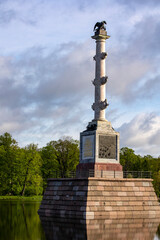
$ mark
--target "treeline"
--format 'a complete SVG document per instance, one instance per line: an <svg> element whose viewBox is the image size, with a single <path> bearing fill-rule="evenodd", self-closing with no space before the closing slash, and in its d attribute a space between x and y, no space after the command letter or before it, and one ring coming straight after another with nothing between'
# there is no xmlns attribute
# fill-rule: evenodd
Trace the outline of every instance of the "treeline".
<svg viewBox="0 0 160 240"><path fill-rule="evenodd" d="M123 171L129 171L148 172L146 171L151 172L151 176L153 179L153 183L155 191L158 197L160 197L160 156L157 158L155 158L150 155L143 156L137 155L135 154L134 150L126 147L120 149L120 162L123 167Z"/></svg>
<svg viewBox="0 0 160 240"><path fill-rule="evenodd" d="M79 142L70 138L59 139L58 141L51 141L44 147L38 150L38 146L34 144L30 144L24 148L20 148L17 143L8 132L4 134L0 136L0 195L22 195L20 196L42 195L47 183L47 178L54 177L64 177L68 172L76 170L76 167L79 162ZM160 157L154 158L149 155L143 157L134 153L134 150L125 147L121 149L120 154L120 162L123 166L123 171L150 171L154 180L153 182L156 193L160 198Z"/></svg>
<svg viewBox="0 0 160 240"><path fill-rule="evenodd" d="M27 196L36 195L42 195L47 183L47 178L53 177L56 170L63 177L67 171L75 171L76 166L79 162L79 143L71 138L67 138L49 142L46 146L41 149L38 149L38 146L34 144L30 144L24 148L20 148L17 143L8 132L4 134L0 136L0 195L23 195Z"/></svg>

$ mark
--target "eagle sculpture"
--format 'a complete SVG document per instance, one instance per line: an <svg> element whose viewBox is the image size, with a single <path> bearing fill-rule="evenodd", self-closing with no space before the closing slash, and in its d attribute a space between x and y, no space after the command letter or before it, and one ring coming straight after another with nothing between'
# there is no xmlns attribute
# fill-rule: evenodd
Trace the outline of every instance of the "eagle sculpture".
<svg viewBox="0 0 160 240"><path fill-rule="evenodd" d="M107 24L106 21L101 21L103 22L97 22L94 27L94 31L97 32L101 29L106 30L106 27L103 25Z"/></svg>

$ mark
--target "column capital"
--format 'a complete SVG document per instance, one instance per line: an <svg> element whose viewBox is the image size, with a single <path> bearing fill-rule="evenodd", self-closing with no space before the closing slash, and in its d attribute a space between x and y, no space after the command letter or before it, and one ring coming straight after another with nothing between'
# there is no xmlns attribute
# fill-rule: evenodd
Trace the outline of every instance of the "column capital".
<svg viewBox="0 0 160 240"><path fill-rule="evenodd" d="M96 31L94 36L91 36L91 38L97 40L95 41L99 41L103 40L106 41L104 40L111 38L109 37L111 36L107 35L107 31L102 29L98 30L100 31Z"/></svg>
<svg viewBox="0 0 160 240"><path fill-rule="evenodd" d="M105 40L110 38L110 36L108 34L107 36L101 35L93 35L95 36L91 36L91 38L97 40L95 41L100 40Z"/></svg>

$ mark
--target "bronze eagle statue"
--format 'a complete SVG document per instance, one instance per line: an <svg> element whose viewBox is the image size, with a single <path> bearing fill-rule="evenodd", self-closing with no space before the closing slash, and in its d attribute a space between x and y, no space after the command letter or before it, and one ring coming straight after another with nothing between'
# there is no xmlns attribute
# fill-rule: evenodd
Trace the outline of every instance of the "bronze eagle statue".
<svg viewBox="0 0 160 240"><path fill-rule="evenodd" d="M94 31L97 32L101 29L106 30L106 27L103 25L107 24L106 21L101 21L103 22L97 22L94 27Z"/></svg>

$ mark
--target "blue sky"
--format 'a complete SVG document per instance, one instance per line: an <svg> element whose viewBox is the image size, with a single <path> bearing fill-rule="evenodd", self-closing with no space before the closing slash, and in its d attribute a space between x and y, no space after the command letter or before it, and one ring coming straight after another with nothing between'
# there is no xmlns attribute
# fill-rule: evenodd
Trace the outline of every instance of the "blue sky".
<svg viewBox="0 0 160 240"><path fill-rule="evenodd" d="M20 146L25 146L30 143L38 143L40 148L50 141L59 139L64 136L70 136L79 140L79 133L85 129L89 121L93 119L93 113L91 106L94 100L94 88L90 81L94 79L94 67L95 43L92 38L94 24L98 21L106 20L107 24L107 32L111 37L106 43L106 50L108 54L106 65L106 71L109 78L107 85L106 96L110 105L106 111L106 117L112 124L115 129L120 132L120 145L133 148L136 153L143 155L150 154L154 156L160 156L160 70L159 66L160 58L160 0L147 0L143 1L135 0L69 0L65 1L43 0L0 0L0 129L0 133L9 132L18 142Z"/></svg>

